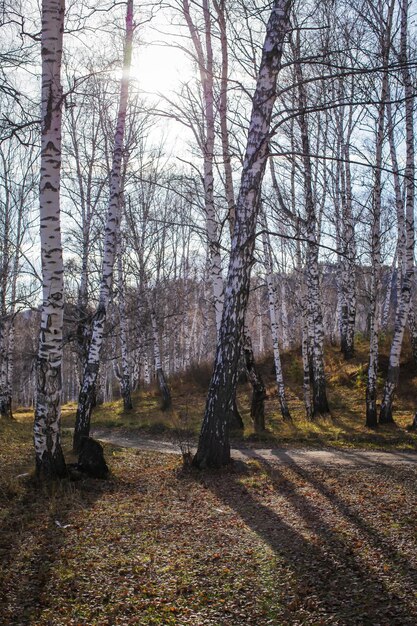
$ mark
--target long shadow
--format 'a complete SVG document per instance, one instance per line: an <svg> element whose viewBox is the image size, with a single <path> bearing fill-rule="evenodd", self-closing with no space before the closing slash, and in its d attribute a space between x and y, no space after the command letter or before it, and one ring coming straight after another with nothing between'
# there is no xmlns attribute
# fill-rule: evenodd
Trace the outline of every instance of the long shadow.
<svg viewBox="0 0 417 626"><path fill-rule="evenodd" d="M390 560L392 565L396 568L402 564L405 569L408 577L410 577L408 593L413 594L417 583L417 569L408 561L407 556L398 550L394 549L382 534L377 532L374 528L365 521L363 517L350 508L336 493L331 490L321 481L316 478L313 473L308 471L297 464L292 458L287 455L286 463L296 475L300 477L306 484L309 484L325 497L330 506L341 514L343 518L363 534L375 550L379 551L383 550L385 559ZM276 466L275 467L265 461L263 464L267 470L275 486L277 487L276 480L278 476L280 487L285 478ZM402 579L402 584L406 583L406 580Z"/></svg>
<svg viewBox="0 0 417 626"><path fill-rule="evenodd" d="M67 541L67 524L71 525L74 510L79 510L78 497L81 491L83 509L93 506L95 500L101 496L102 488L97 481L86 479L76 483L60 483L43 486L30 478L26 482L22 491L2 521L0 536L0 626L23 626L36 624L48 599L43 597L54 565L60 561L62 548Z"/></svg>
<svg viewBox="0 0 417 626"><path fill-rule="evenodd" d="M296 493L295 485L285 478L276 488L280 495L289 500L308 528L313 530L317 537L314 541L300 533L291 522L285 520L283 516L256 500L245 486L240 483L237 476L232 473L225 481L214 476L207 481L208 485L221 500L237 512L245 523L269 545L286 567L291 569L297 580L297 606L301 608L301 614L295 612L293 600L279 591L279 579L276 588L276 604L282 606L282 621L278 624L319 624L324 619L323 623L329 624L373 626L377 624L388 626L410 626L416 624L416 616L412 608L413 598L409 601L386 587L385 581L360 563L351 546L335 532L322 518L319 511L302 495ZM310 610L312 601L316 607Z"/></svg>
<svg viewBox="0 0 417 626"><path fill-rule="evenodd" d="M361 468L365 468L373 466L380 466L381 462L376 459L369 458L366 454L359 453L349 450L341 450L337 448L323 449L318 448L317 450L313 449L310 451L319 453L321 452L326 453L328 452L338 458L336 462L336 458L333 464L340 466L341 471L346 466L351 467L355 465ZM298 450L293 450L290 455L284 448L278 449L270 449L269 453L275 457L277 461L281 461L286 464L295 463L294 457L297 458ZM313 456L309 462L320 467L324 468L328 466L332 466L332 460L325 457ZM256 450L252 450L239 449L240 452L250 458L256 458L261 461L266 461L261 455L257 455ZM346 465L341 462L341 459L346 459ZM305 452L301 451L302 455Z"/></svg>

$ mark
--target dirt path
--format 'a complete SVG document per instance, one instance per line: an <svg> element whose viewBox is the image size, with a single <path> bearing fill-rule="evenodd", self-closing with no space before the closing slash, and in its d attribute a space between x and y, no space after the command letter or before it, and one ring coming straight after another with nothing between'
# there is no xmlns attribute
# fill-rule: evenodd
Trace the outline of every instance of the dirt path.
<svg viewBox="0 0 417 626"><path fill-rule="evenodd" d="M352 468L369 467L376 465L405 465L411 467L417 467L417 452L390 451L388 452L357 449L344 450L340 449L275 448L258 449L246 447L232 448L232 458L237 460L260 459L270 462L289 464ZM93 437L103 442L123 447L157 451L162 453L181 454L179 444L172 441L151 439L141 434L123 432L123 434L111 429L95 429L92 434Z"/></svg>

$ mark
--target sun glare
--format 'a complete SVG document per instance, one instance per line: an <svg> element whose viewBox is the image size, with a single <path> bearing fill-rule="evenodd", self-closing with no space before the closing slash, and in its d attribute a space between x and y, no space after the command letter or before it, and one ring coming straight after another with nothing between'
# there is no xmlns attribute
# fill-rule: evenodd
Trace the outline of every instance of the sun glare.
<svg viewBox="0 0 417 626"><path fill-rule="evenodd" d="M141 90L146 93L158 95L164 95L177 89L181 81L185 78L184 73L188 73L188 63L183 52L178 49L162 43L157 43L146 46L140 47L134 57L132 65L132 78L137 81Z"/></svg>

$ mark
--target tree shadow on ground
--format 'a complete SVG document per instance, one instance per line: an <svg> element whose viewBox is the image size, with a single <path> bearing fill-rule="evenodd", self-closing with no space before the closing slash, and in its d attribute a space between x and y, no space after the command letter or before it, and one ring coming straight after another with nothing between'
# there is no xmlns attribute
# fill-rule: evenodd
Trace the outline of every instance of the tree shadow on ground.
<svg viewBox="0 0 417 626"><path fill-rule="evenodd" d="M314 473L299 465L284 452L283 454L287 464L295 475L302 479L306 485L310 485L327 500L328 506L342 516L351 526L354 531L358 531L374 549L383 553L385 560L389 560L392 566L399 568L398 574L402 575L401 568L405 565L408 581L408 593L413 594L417 580L417 570L409 561L405 553L392 547L388 537L379 532L358 513L322 481L317 478ZM279 489L285 479L277 467L267 463L263 463L274 484L277 480ZM370 480L375 477L376 471L388 472L392 469L378 462L374 463ZM351 454L355 459L367 461L368 456L355 452ZM407 587L407 579L402 581L405 590Z"/></svg>
<svg viewBox="0 0 417 626"><path fill-rule="evenodd" d="M206 482L220 500L237 512L243 521L272 549L278 560L278 565L275 574L274 607L281 606L280 624L320 624L402 626L415 624L417 618L413 592L409 593L416 584L415 573L406 562L402 563L409 574L406 587L398 586L398 579L390 579L390 573L369 566L369 562L362 558L361 551L352 545L351 538L332 526L327 513L328 508L355 524L360 534L365 534L375 547L379 540L378 534L360 521L347 505L337 498L333 503L333 494L328 493L323 485L316 481L313 487L322 493L328 501L323 509L300 492L299 486L278 470L263 462L274 476L275 504L263 501L244 484L233 470L225 481L223 476L210 474ZM289 569L292 573L292 589L280 586L280 572ZM396 551L391 551L390 558L395 561L399 556ZM308 485L308 478L303 470L302 475ZM404 586L404 576L399 582Z"/></svg>
<svg viewBox="0 0 417 626"><path fill-rule="evenodd" d="M32 477L28 477L22 485L19 492L7 507L7 513L3 519L0 537L0 613L2 626L18 626L34 625L48 600L43 594L49 580L51 570L61 559L61 551L67 539L67 529L71 527L74 514L81 509L93 506L96 499L100 497L102 489L100 481L87 478L75 483L66 480L41 484Z"/></svg>

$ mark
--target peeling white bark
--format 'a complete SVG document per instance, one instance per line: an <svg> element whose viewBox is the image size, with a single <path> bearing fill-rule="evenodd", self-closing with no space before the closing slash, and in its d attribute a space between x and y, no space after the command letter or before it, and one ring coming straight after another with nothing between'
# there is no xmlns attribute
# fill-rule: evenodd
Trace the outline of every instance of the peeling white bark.
<svg viewBox="0 0 417 626"><path fill-rule="evenodd" d="M155 308L149 293L147 298L151 322L153 342L154 365L155 371L155 375L161 395L161 409L166 410L170 408L172 404L171 393L166 378L164 370L162 366L162 362L160 346L160 342L157 319Z"/></svg>
<svg viewBox="0 0 417 626"><path fill-rule="evenodd" d="M120 96L113 149L108 210L106 219L104 249L102 267L102 272L98 306L93 319L91 338L79 398L74 435L74 448L78 449L83 436L89 436L91 414L94 394L94 389L97 379L99 368L104 329L112 284L120 217L120 196L122 192L122 166L123 152L132 51L132 43L134 26L133 21L133 0L128 0L126 18L126 33L124 53L123 72L120 87Z"/></svg>
<svg viewBox="0 0 417 626"><path fill-rule="evenodd" d="M324 363L324 331L321 305L320 276L318 258L318 239L320 215L317 215L315 199L313 192L313 180L308 121L305 112L307 105L307 99L304 84L304 78L300 61L300 34L297 30L293 44L293 48L296 59L295 68L295 74L298 85L298 103L299 111L298 122L301 134L303 171L304 195L306 210L306 228L307 250L306 256L307 300L309 356L311 360L312 388L312 417L329 413L329 408L327 399Z"/></svg>
<svg viewBox="0 0 417 626"><path fill-rule="evenodd" d="M120 383L122 396L125 410L130 410L133 408L131 396L131 376L128 352L128 327L126 309L126 298L124 282L123 262L120 247L119 248L117 267L118 271L118 303L120 326L121 369L121 376Z"/></svg>
<svg viewBox="0 0 417 626"><path fill-rule="evenodd" d="M366 425L371 428L377 426L377 391L378 353L380 292L381 246L381 199L382 193L381 172L385 131L385 122L386 104L388 97L388 71L384 70L382 80L380 102L378 109L378 116L376 134L376 146L372 217L373 221L371 235L371 258L372 262L371 275L370 310L370 343L368 375L366 393ZM381 37L381 52L384 67L388 67L390 37L392 22L392 15L394 7L394 0L392 0L389 10L385 31Z"/></svg>
<svg viewBox="0 0 417 626"><path fill-rule="evenodd" d="M277 295L276 290L277 290L276 283L274 279L270 240L268 230L267 218L261 210L260 221L262 229L262 236L267 285L269 311L274 358L276 382L282 417L285 421L291 419L285 394L285 389L280 355L279 342L279 333L276 306Z"/></svg>
<svg viewBox="0 0 417 626"><path fill-rule="evenodd" d="M213 374L210 385L197 453L194 459L194 464L200 467L225 465L230 461L230 448L227 416L235 392L237 380L237 368L240 354L239 340L242 336L250 283L250 272L253 259L255 232L262 182L269 151L269 137L271 117L276 97L276 81L281 64L282 50L289 23L289 13L291 2L282 0L275 0L268 23L256 88L254 96L245 157L243 167L239 194L236 205L236 219L232 242L222 319L218 340Z"/></svg>
<svg viewBox="0 0 417 626"><path fill-rule="evenodd" d="M42 0L42 84L41 107L41 163L40 186L40 232L43 288L42 293L41 323L37 363L37 388L34 427L34 441L37 471L40 476L63 476L66 471L64 458L62 453L60 428L62 381L63 283L63 265L60 222L61 123L62 96L61 75L61 65L64 15L65 7L64 0Z"/></svg>
<svg viewBox="0 0 417 626"><path fill-rule="evenodd" d="M398 381L401 351L404 333L410 309L412 281L414 276L414 249L415 245L414 214L415 181L414 136L414 88L409 68L407 36L409 0L402 0L401 11L401 33L400 56L405 99L406 155L406 161L404 181L405 189L405 225L403 217L403 204L396 208L399 217L398 230L398 247L399 257L402 261L401 288L397 306L394 334L391 346L387 376L384 388L379 423L393 423L393 398ZM387 108L388 117L389 135L392 136L392 119L390 115L390 108ZM390 141L391 147L391 156L393 156L394 143ZM395 157L392 165L395 166Z"/></svg>

